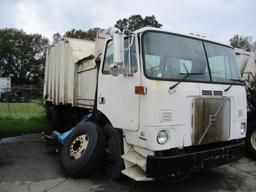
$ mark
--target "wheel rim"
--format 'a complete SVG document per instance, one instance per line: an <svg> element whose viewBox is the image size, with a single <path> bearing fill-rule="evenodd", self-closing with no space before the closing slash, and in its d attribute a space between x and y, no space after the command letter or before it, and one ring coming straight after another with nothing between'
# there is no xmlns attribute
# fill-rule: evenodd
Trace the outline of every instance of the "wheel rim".
<svg viewBox="0 0 256 192"><path fill-rule="evenodd" d="M71 159L76 160L78 159L83 155L87 148L89 141L89 136L85 134L81 135L80 135L75 138L72 142L70 148L70 155Z"/></svg>
<svg viewBox="0 0 256 192"><path fill-rule="evenodd" d="M250 139L251 143L252 146L255 151L256 149L256 131L254 131L251 135Z"/></svg>

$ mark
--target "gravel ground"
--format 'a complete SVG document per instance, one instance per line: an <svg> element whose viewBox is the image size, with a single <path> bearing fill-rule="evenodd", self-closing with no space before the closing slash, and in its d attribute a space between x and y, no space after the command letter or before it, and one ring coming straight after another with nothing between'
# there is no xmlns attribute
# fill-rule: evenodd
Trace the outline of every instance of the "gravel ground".
<svg viewBox="0 0 256 192"><path fill-rule="evenodd" d="M229 191L256 191L256 161L251 160L244 158L238 162L216 168L210 169L194 174L185 181L174 183L160 181L142 182L136 182L128 178L124 178L121 182L113 182L100 171L93 174L90 178L84 179L76 179L65 177L62 173L58 163L58 154L52 149L46 147L44 142L39 134L30 134L11 138L7 138L0 140L0 192L63 192L67 191L78 192L100 192L126 192L130 191L135 192L149 192L154 191L169 192L173 191L177 192L182 191L196 192Z"/></svg>

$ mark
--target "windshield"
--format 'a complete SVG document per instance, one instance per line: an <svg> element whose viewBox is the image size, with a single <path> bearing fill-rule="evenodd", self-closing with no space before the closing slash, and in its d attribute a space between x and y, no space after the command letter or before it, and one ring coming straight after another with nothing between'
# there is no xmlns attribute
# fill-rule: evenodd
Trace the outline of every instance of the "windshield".
<svg viewBox="0 0 256 192"><path fill-rule="evenodd" d="M147 32L143 35L144 67L146 77L153 79L166 80L191 81L205 81L207 82L211 81L228 83L227 82L237 83L240 79L240 74L236 63L233 49L212 43L204 42L203 41L187 37L158 32ZM212 80L210 77L211 73Z"/></svg>
<svg viewBox="0 0 256 192"><path fill-rule="evenodd" d="M205 42L205 46L207 54L210 69L211 73L212 81L217 82L241 81L241 78L239 69L235 59L235 55L233 49L219 45L211 43Z"/></svg>

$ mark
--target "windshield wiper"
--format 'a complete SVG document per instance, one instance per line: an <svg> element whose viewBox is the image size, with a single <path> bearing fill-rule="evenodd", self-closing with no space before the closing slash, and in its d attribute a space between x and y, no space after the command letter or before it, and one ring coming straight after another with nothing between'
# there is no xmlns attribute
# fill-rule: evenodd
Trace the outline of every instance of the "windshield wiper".
<svg viewBox="0 0 256 192"><path fill-rule="evenodd" d="M243 84L245 83L243 80L239 79L228 79L230 80L239 82ZM226 92L231 89L231 87L234 85L230 85L229 87L224 90L224 92Z"/></svg>
<svg viewBox="0 0 256 192"><path fill-rule="evenodd" d="M175 84L168 89L171 90L178 86L181 82L187 78L192 75L202 75L206 73L179 73L182 74L186 74L186 76L184 77Z"/></svg>
<svg viewBox="0 0 256 192"><path fill-rule="evenodd" d="M245 81L241 79L228 79L232 81L238 82L242 85L246 85Z"/></svg>
<svg viewBox="0 0 256 192"><path fill-rule="evenodd" d="M231 85L225 89L224 92L226 92L230 90L233 85Z"/></svg>
<svg viewBox="0 0 256 192"><path fill-rule="evenodd" d="M240 79L230 79L228 80L236 81L242 83L244 83L244 81Z"/></svg>

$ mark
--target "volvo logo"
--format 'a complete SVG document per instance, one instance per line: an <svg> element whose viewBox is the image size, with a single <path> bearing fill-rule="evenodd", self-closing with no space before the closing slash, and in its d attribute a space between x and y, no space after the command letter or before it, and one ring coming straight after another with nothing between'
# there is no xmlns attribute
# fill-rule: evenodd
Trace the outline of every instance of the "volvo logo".
<svg viewBox="0 0 256 192"><path fill-rule="evenodd" d="M210 115L209 118L209 122L211 126L216 126L216 115Z"/></svg>

